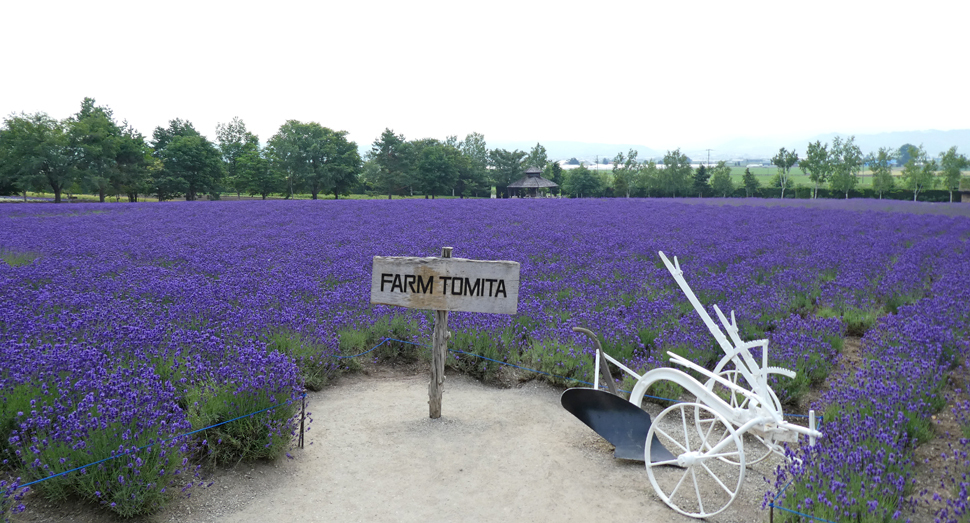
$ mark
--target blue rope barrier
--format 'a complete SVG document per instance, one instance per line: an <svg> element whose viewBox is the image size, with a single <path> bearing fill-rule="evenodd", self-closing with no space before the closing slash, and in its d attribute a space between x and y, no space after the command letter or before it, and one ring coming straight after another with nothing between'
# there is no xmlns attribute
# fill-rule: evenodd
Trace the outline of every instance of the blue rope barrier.
<svg viewBox="0 0 970 523"><path fill-rule="evenodd" d="M381 346L388 341L401 341L399 340L393 340L389 338L385 338L382 342L370 349L361 353L355 355L345 356L337 356L336 359L346 359L359 357L369 353L375 350Z"/></svg>
<svg viewBox="0 0 970 523"><path fill-rule="evenodd" d="M17 490L80 470L109 461L116 458L132 454L153 446L175 440L176 439L188 436L258 414L292 403L294 399L289 400L266 408L206 427L160 440L143 446L138 448L129 450L120 454L113 455L97 461L43 478L26 483L18 486L15 490ZM305 398L307 393L302 393L300 397ZM8 494L13 491L9 491L4 494Z"/></svg>

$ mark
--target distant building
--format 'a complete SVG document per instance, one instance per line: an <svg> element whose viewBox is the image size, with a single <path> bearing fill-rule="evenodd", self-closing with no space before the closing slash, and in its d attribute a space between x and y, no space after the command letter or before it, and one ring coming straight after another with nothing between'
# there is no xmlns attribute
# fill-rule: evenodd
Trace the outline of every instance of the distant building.
<svg viewBox="0 0 970 523"><path fill-rule="evenodd" d="M509 189L519 189L527 195L533 197L539 196L539 189L546 188L555 188L559 185L541 176L541 170L535 167L529 167L525 173L526 176L508 186Z"/></svg>

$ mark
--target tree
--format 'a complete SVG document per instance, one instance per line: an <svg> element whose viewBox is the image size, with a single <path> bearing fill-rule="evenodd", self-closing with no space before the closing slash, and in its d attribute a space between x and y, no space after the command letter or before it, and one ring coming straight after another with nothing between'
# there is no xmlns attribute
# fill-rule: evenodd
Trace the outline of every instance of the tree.
<svg viewBox="0 0 970 523"><path fill-rule="evenodd" d="M829 182L831 189L835 191L843 192L848 200L848 193L858 184L858 172L862 165L862 152L854 142L854 135L844 141L837 135L833 140L832 147L830 151L831 175Z"/></svg>
<svg viewBox="0 0 970 523"><path fill-rule="evenodd" d="M663 159L663 169L658 171L657 181L657 187L662 194L673 196L680 194L686 194L691 184L691 179L693 171L690 164L690 160L686 155L682 154L679 148L673 151L667 151Z"/></svg>
<svg viewBox="0 0 970 523"><path fill-rule="evenodd" d="M433 197L449 188L453 188L457 183L460 171L466 167L466 160L455 147L433 141L420 149L417 167L417 180L426 197L429 193Z"/></svg>
<svg viewBox="0 0 970 523"><path fill-rule="evenodd" d="M56 203L60 203L62 192L75 183L77 172L74 155L70 147L64 123L40 112L33 114L23 114L6 118L3 127L0 131L0 157L3 161L0 168L18 189L25 193L30 188L50 187L54 194Z"/></svg>
<svg viewBox="0 0 970 523"><path fill-rule="evenodd" d="M760 186L760 183L756 177L752 174L749 168L746 168L744 174L742 178L742 182L746 193L746 197L751 197Z"/></svg>
<svg viewBox="0 0 970 523"><path fill-rule="evenodd" d="M881 147L876 154L870 153L867 158L867 162L872 172L872 182L873 190L879 194L879 198L882 199L883 193L890 190L895 186L891 171L895 158L895 151L885 147Z"/></svg>
<svg viewBox="0 0 970 523"><path fill-rule="evenodd" d="M459 180L459 195L466 196L476 195L479 191L489 187L488 174L489 154L483 134L473 132L467 135L463 141L459 143L458 149L468 158L468 171Z"/></svg>
<svg viewBox="0 0 970 523"><path fill-rule="evenodd" d="M693 189L698 195L698 197L703 197L704 193L710 188L709 182L710 176L705 166L702 163L694 173L693 178Z"/></svg>
<svg viewBox="0 0 970 523"><path fill-rule="evenodd" d="M899 147L897 154L897 160L896 162L897 166L905 166L913 156L918 152L918 148L912 144L906 143Z"/></svg>
<svg viewBox="0 0 970 523"><path fill-rule="evenodd" d="M237 194L246 189L247 182L242 180L240 169L240 158L246 154L250 159L260 156L258 136L248 131L243 121L235 116L228 124L218 123L216 127L217 139L225 168L226 180L229 186L235 189Z"/></svg>
<svg viewBox="0 0 970 523"><path fill-rule="evenodd" d="M649 160L642 165L637 174L634 181L634 185L638 193L646 196L650 195L652 191L658 188L658 181L660 177L660 172L655 161Z"/></svg>
<svg viewBox="0 0 970 523"><path fill-rule="evenodd" d="M565 172L559 163L560 162L548 162L542 176L547 179L556 183L558 187L550 188L551 194L560 194L565 178Z"/></svg>
<svg viewBox="0 0 970 523"><path fill-rule="evenodd" d="M373 142L370 156L378 168L376 175L373 181L375 187L391 199L393 194L400 191L408 185L406 178L409 167L409 147L403 135L395 133L387 127L381 135Z"/></svg>
<svg viewBox="0 0 970 523"><path fill-rule="evenodd" d="M940 153L940 167L942 171L943 183L944 187L949 191L951 204L953 200L953 191L961 189L960 188L962 170L968 166L968 161L965 156L956 152L957 147L953 146L948 151Z"/></svg>
<svg viewBox="0 0 970 523"><path fill-rule="evenodd" d="M734 191L734 185L731 176L731 167L723 160L718 162L712 170L713 174L711 178L711 185L715 193L720 195L725 198Z"/></svg>
<svg viewBox="0 0 970 523"><path fill-rule="evenodd" d="M315 122L306 123L295 120L288 120L268 142L280 170L284 173L287 180L287 197L292 197L294 186L309 190L312 199L318 199L319 194L333 193L337 199L340 194L347 194L356 181L361 162L355 143L346 141L346 131L334 131Z"/></svg>
<svg viewBox="0 0 970 523"><path fill-rule="evenodd" d="M600 192L602 188L602 183L600 177L595 173L586 167L582 165L580 167L568 171L565 182L564 191L570 195L575 197L582 198L583 196L590 197L594 196Z"/></svg>
<svg viewBox="0 0 970 523"><path fill-rule="evenodd" d="M171 194L182 193L187 201L194 201L202 194L212 194L217 188L223 174L221 155L213 144L201 135L176 136L167 143L161 151L156 151L162 161L163 177L172 179L161 184L163 191ZM177 178L183 180L184 184L176 183Z"/></svg>
<svg viewBox="0 0 970 523"><path fill-rule="evenodd" d="M152 157L152 150L145 141L144 136L129 125L124 121L118 143L118 150L116 158L118 174L113 180L115 195L126 194L130 202L137 202L139 193L146 193L152 191L149 166L155 161Z"/></svg>
<svg viewBox="0 0 970 523"><path fill-rule="evenodd" d="M613 167L612 171L613 177L613 187L615 195L624 194L628 199L634 184L634 181L638 173L639 167L637 161L638 151L631 148L625 157L622 152L616 155L613 160Z"/></svg>
<svg viewBox="0 0 970 523"><path fill-rule="evenodd" d="M189 189L189 185L187 181L181 177L169 176L162 174L153 178L153 184L152 191L156 196L159 201L170 200L186 194Z"/></svg>
<svg viewBox="0 0 970 523"><path fill-rule="evenodd" d="M781 189L781 198L783 199L786 188L791 185L790 172L791 168L797 163L799 159L797 154L794 150L790 152L786 150L783 146L775 157L771 158L772 163L778 167L778 175L779 185Z"/></svg>
<svg viewBox="0 0 970 523"><path fill-rule="evenodd" d="M525 152L518 150L510 151L503 149L493 149L489 155L493 168L491 172L492 181L496 187L496 192L499 197L509 197L508 185L521 178L524 174L525 168L524 161L527 156Z"/></svg>
<svg viewBox="0 0 970 523"><path fill-rule="evenodd" d="M95 106L95 99L86 97L82 102L80 111L67 120L66 124L69 144L82 180L98 194L100 202L104 203L107 190L115 185L111 181L118 175L117 162L121 129L113 119L110 108Z"/></svg>
<svg viewBox="0 0 970 523"><path fill-rule="evenodd" d="M526 161L526 166L533 166L543 171L547 163L547 152L544 146L538 143L531 150Z"/></svg>
<svg viewBox="0 0 970 523"><path fill-rule="evenodd" d="M799 166L802 171L808 174L810 180L814 183L813 192L813 199L817 198L818 185L826 183L831 170L831 165L828 144L823 145L819 140L814 143L809 143L806 151L805 158L799 162Z"/></svg>
<svg viewBox="0 0 970 523"><path fill-rule="evenodd" d="M280 192L285 189L285 179L282 170L275 168L268 148L250 147L244 147L236 158L237 179L236 184L237 190L244 191L251 196L260 195L264 201L269 194Z"/></svg>
<svg viewBox="0 0 970 523"><path fill-rule="evenodd" d="M161 168L155 173L156 177L152 184L153 190L161 200L170 199L183 194L187 200L194 200L201 194L215 192L222 177L222 168L220 155L214 144L200 134L190 122L179 119L172 119L166 129L160 126L154 130L152 145L154 157L161 161Z"/></svg>
<svg viewBox="0 0 970 523"><path fill-rule="evenodd" d="M161 155L161 151L175 138L179 136L202 136L190 122L177 119L170 120L168 128L156 127L155 131L154 129L152 142L153 154L158 159Z"/></svg>
<svg viewBox="0 0 970 523"><path fill-rule="evenodd" d="M916 202L919 192L932 187L935 181L934 172L936 168L936 162L928 159L925 150L921 144L918 148L911 148L908 150L909 154L909 159L903 168L902 177L904 187L913 191L914 196L913 201Z"/></svg>

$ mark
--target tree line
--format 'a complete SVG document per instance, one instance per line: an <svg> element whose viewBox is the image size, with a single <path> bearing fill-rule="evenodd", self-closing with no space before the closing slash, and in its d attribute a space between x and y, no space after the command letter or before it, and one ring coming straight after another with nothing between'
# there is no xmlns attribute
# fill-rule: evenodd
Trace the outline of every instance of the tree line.
<svg viewBox="0 0 970 523"><path fill-rule="evenodd" d="M147 194L165 200L183 197L190 201L206 196L214 200L227 191L264 198L277 194L290 198L297 194L345 196L354 193L378 195L489 197L494 186L497 198L514 196L507 187L533 166L559 187L546 190L551 194L578 197L730 196L741 187L749 197L761 188L761 182L746 168L738 187L732 177L732 167L723 161L694 168L690 159L679 150L667 151L661 161L638 161L636 149L614 156L610 171L592 170L583 165L567 170L548 160L545 148L539 143L529 151L488 149L483 135L473 132L460 141L457 136L409 140L387 128L361 158L356 142L347 140L347 131L336 131L314 122L287 121L263 144L238 117L216 126L216 143L207 139L189 122L176 118L147 138L123 121L119 125L110 109L85 97L77 114L60 121L41 113L8 116L0 129L0 194L15 194L33 190L51 190L56 202L75 193L97 194L102 202L109 196L135 201ZM880 196L900 187L913 192L914 201L922 191L939 186L952 192L959 190L961 170L968 166L967 158L953 147L932 159L922 146L905 145L896 150L884 147L864 157L852 138L836 137L832 143L810 142L803 157L782 147L771 161L779 170L767 186L780 189L780 197L794 187L792 169L797 165L813 184L811 195L815 199L824 186L847 197L858 186L863 166L871 169L873 190ZM891 173L893 165L903 165L899 179Z"/></svg>
<svg viewBox="0 0 970 523"><path fill-rule="evenodd" d="M264 146L239 118L216 126L217 143L204 137L189 121L174 119L165 127L156 127L150 140L124 122L117 123L110 108L96 105L94 98L84 98L79 112L61 121L42 113L13 115L5 119L0 131L0 194L25 193L29 190L50 190L59 203L63 194L82 193L97 194L103 203L106 196L123 197L134 203L143 195L154 195L161 201L181 197L193 201L204 195L216 200L221 193L233 191L266 197L271 194L309 193L315 200L320 194L348 195L357 185L362 163L355 142L346 140L347 131L334 131L315 122L286 121Z"/></svg>

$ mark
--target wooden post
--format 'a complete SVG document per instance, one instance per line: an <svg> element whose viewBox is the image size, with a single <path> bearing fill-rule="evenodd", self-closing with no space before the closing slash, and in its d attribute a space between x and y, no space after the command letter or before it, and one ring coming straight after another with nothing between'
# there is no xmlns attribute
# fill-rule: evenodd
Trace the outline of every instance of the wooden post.
<svg viewBox="0 0 970 523"><path fill-rule="evenodd" d="M448 329L448 310L436 310L433 337L431 372L431 380L429 384L429 416L433 419L440 418L443 387L445 375L445 361L447 354L447 342L451 335ZM442 247L441 258L451 258L452 247Z"/></svg>

